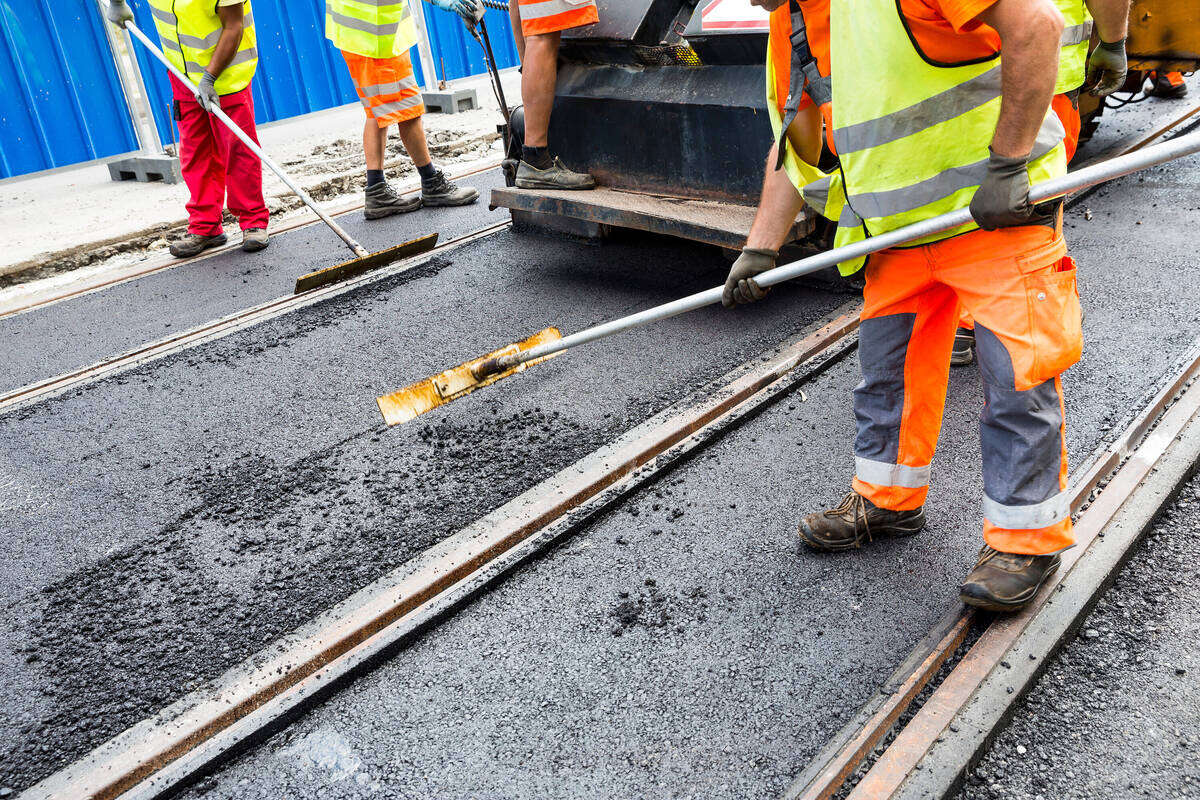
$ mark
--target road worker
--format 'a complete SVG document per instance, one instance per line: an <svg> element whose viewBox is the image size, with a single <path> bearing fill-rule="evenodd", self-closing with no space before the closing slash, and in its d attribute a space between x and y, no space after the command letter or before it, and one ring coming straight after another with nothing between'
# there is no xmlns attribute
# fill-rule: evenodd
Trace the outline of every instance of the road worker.
<svg viewBox="0 0 1200 800"><path fill-rule="evenodd" d="M476 202L479 196L478 189L457 186L432 164L422 119L425 109L408 50L419 41L418 29L409 3L417 0L376 0L366 3L355 0L326 0L326 37L342 52L366 114L363 136L366 166L365 217L372 220L413 211L423 206L460 206ZM421 194L405 198L389 184L383 174L388 128L396 124L402 142L421 179ZM431 0L433 5L458 14L473 24L484 15L481 0Z"/></svg>
<svg viewBox="0 0 1200 800"><path fill-rule="evenodd" d="M853 394L857 427L852 489L834 509L807 515L799 524L800 538L814 550L832 552L857 548L880 537L917 534L925 525L924 506L945 397L960 302L975 319L986 402L981 421L984 484L983 547L960 592L965 603L1005 612L1023 607L1060 564L1059 552L1072 545L1060 373L1078 360L1083 344L1074 266L1062 237L1061 202L1031 205L1028 186L1065 174L1064 127L1051 107L1065 22L1050 0L843 0L830 6L828 69L828 122L839 169L823 175L791 143L779 104L768 106L785 172L802 195L789 197L782 190L759 210L745 250L730 270L724 300L731 305L764 297L753 277L774 266L780 221L765 223L764 212L792 223L803 201L838 224L835 245L843 245L969 206L974 222L840 266L845 275L866 268L859 350L863 379ZM790 61L768 67L769 79L789 74L788 94L798 91L797 75L822 77L816 48L782 47L778 42L769 51ZM795 25L786 0L752 0ZM812 127L795 138L808 150L819 135ZM793 125L812 125L821 115L796 113ZM1005 52L1002 70L995 40ZM811 64L791 63L797 54Z"/></svg>
<svg viewBox="0 0 1200 800"><path fill-rule="evenodd" d="M1064 141L1068 163L1072 160L1077 147L1081 124L1078 102L1080 91L1087 91L1094 96L1106 96L1122 88L1127 74L1127 59L1125 45L1128 29L1129 0L1053 0L1064 17L1066 27L1063 34L1055 96L1051 105L1067 132ZM972 318L964 310L956 335L951 360L953 366L967 365L974 361L975 342ZM1098 44L1089 57L1087 47L1094 28L1099 36Z"/></svg>
<svg viewBox="0 0 1200 800"><path fill-rule="evenodd" d="M190 193L188 235L169 247L175 258L191 257L227 241L221 224L225 206L239 221L242 232L242 249L249 253L267 248L269 214L263 198L261 163L254 153L208 111L220 107L251 139L257 142L251 82L256 70L258 58L252 8L249 0L148 0L165 56L200 89L197 97L172 75L173 112L180 131L179 154L181 171ZM133 20L132 12L124 0L111 0L106 7L106 18L120 27Z"/></svg>
<svg viewBox="0 0 1200 800"><path fill-rule="evenodd" d="M596 183L590 175L571 171L559 158L550 154L548 146L548 131L556 87L558 54L562 31L595 23L599 20L595 0L509 0L509 11L516 45L522 66L522 98L524 113L524 125L522 157L517 169L516 184L518 188L551 189L593 189Z"/></svg>

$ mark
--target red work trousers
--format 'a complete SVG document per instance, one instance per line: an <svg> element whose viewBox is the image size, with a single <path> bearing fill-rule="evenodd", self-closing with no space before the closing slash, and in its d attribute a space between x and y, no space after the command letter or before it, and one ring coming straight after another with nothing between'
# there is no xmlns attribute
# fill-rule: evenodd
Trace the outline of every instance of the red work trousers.
<svg viewBox="0 0 1200 800"><path fill-rule="evenodd" d="M222 232L222 212L227 205L231 213L238 218L242 230L267 227L269 216L263 197L261 162L224 124L208 114L178 80L170 76L177 108L180 137L179 153L182 173L191 195L187 208L189 216L189 233L211 237ZM249 86L245 90L221 97L222 110L257 143L252 94Z"/></svg>

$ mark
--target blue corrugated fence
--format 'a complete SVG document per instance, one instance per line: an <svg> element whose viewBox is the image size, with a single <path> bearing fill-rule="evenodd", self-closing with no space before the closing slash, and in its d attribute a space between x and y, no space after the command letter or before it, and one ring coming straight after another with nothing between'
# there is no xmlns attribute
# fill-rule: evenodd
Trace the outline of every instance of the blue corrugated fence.
<svg viewBox="0 0 1200 800"><path fill-rule="evenodd" d="M0 53L0 95L6 99L0 110L0 178L136 150L136 140L103 29L103 18L94 0L0 0L0 31L4 35ZM253 87L258 122L277 120L358 101L342 57L324 37L324 0L253 0L260 60ZM437 72L448 80L485 72L481 47L473 40L458 17L423 4ZM170 115L171 92L165 69L135 41L134 48L163 142L177 139ZM499 67L515 66L518 61L507 14L489 10L486 14ZM154 39L155 31L147 0L130 0L138 25ZM419 80L424 80L416 48L410 52Z"/></svg>

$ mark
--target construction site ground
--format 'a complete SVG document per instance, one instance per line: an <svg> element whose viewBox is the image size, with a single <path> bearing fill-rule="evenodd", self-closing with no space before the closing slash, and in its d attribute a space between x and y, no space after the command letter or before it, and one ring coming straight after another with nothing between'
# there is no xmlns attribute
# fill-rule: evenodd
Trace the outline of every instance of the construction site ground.
<svg viewBox="0 0 1200 800"><path fill-rule="evenodd" d="M553 324L568 332L721 283L728 264L718 249L632 234L599 245L502 231L438 252L428 262L0 415L0 787L18 793L234 665L363 586L719 376L843 311L855 293L803 282L779 286L764 303L731 311L712 307L571 352L398 428L383 426L375 397ZM777 798L935 622L958 603L957 588L981 544L978 416L983 399L975 366L954 371L923 534L833 557L798 549L796 519L839 500L853 471L853 353L690 460L663 475L399 648L383 663L185 791L209 798ZM1191 485L1111 591L1077 644L1070 645L963 788L963 797L1116 797L1151 788L1157 796L1196 796L1196 622L1196 485ZM1107 184L1068 212L1065 224L1086 313L1084 359L1064 376L1069 456L1078 465L1157 389L1200 330L1194 225L1200 157ZM311 226L281 234L263 254L228 252L0 320L0 392L22 387L290 292L295 276L345 259L345 247L324 228ZM504 219L483 200L469 209L427 210L368 224L355 213L342 218L370 250L436 231L448 240ZM1151 125L1166 104L1155 100L1111 113L1082 158ZM1119 734L1128 747L1079 731L1090 724ZM483 191L501 182L495 170L467 179Z"/></svg>

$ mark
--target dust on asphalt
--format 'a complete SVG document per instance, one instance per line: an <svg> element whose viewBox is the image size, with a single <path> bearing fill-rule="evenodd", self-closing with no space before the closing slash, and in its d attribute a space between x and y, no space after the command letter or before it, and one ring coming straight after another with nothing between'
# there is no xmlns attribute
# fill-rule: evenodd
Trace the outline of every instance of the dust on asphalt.
<svg viewBox="0 0 1200 800"><path fill-rule="evenodd" d="M1100 797L1200 798L1200 614L1200 573L1200 478L1194 478L1156 524L1072 641L1050 664L1030 694L1016 707L1011 725L997 736L993 746L968 777L959 800L1087 800Z"/></svg>

